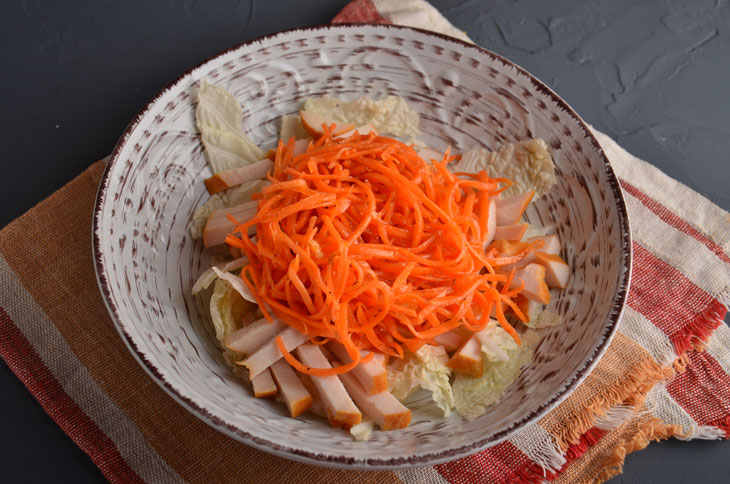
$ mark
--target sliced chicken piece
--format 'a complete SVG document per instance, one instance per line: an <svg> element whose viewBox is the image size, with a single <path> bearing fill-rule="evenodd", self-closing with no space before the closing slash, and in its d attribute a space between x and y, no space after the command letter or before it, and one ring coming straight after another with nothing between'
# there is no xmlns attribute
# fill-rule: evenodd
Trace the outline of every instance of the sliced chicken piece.
<svg viewBox="0 0 730 484"><path fill-rule="evenodd" d="M307 137L301 139L295 140L292 156L297 156L303 153L305 153L312 138ZM272 162L276 161L275 160L277 149L271 149L266 153L266 158ZM286 147L286 140L285 145Z"/></svg>
<svg viewBox="0 0 730 484"><path fill-rule="evenodd" d="M211 195L232 187L240 185L244 183L259 180L265 178L269 170L273 168L272 160L264 159L254 163L234 169L218 173L205 180L205 184L206 188Z"/></svg>
<svg viewBox="0 0 730 484"><path fill-rule="evenodd" d="M524 235L528 227L527 223L512 224L514 225L500 226L496 227L494 238L498 240L502 239L510 241L520 241Z"/></svg>
<svg viewBox="0 0 730 484"><path fill-rule="evenodd" d="M363 135L367 135L371 132L375 132L377 136L377 130L370 124L365 124L336 136L336 138L346 138L355 134Z"/></svg>
<svg viewBox="0 0 730 484"><path fill-rule="evenodd" d="M419 156L424 160L428 162L432 162L434 160L440 162L443 158L444 153L440 153L440 152L432 148L426 147L422 147L416 149Z"/></svg>
<svg viewBox="0 0 730 484"><path fill-rule="evenodd" d="M519 261L512 265L504 266L501 271L510 270L513 266L518 269L523 268L532 263L536 261L534 252L530 251Z"/></svg>
<svg viewBox="0 0 730 484"><path fill-rule="evenodd" d="M526 317L528 321L533 321L539 314L543 310L544 305L536 301L531 300L520 294L514 300L515 303L522 312Z"/></svg>
<svg viewBox="0 0 730 484"><path fill-rule="evenodd" d="M530 243L526 241L512 241L501 239L494 241L487 249L495 248L499 257L510 257L522 253L530 247ZM512 270L512 268L520 268L525 266L530 263L534 262L534 253L531 251L525 254L519 261L512 263L499 266L499 272L508 272Z"/></svg>
<svg viewBox="0 0 730 484"><path fill-rule="evenodd" d="M289 409L291 417L294 418L300 415L310 408L313 400L311 395L302 383L296 373L285 360L280 359L270 367L270 371L274 379L284 401Z"/></svg>
<svg viewBox="0 0 730 484"><path fill-rule="evenodd" d="M499 210L496 199L492 198L488 206L487 232L486 237L484 244L485 247L492 243L495 238L499 218L498 217Z"/></svg>
<svg viewBox="0 0 730 484"><path fill-rule="evenodd" d="M387 371L383 365L382 362L373 358L374 359L366 363L360 363L351 371L360 382L366 390L368 394L375 394L388 390L388 384ZM347 364L352 361L343 345L335 341L332 341L326 345L342 363ZM364 356L370 352L362 350L360 355Z"/></svg>
<svg viewBox="0 0 730 484"><path fill-rule="evenodd" d="M270 371L266 370L258 374L251 380L253 385L254 395L256 398L260 398L272 396L277 393L277 387L273 379Z"/></svg>
<svg viewBox="0 0 730 484"><path fill-rule="evenodd" d="M300 117L304 128L313 138L317 138L323 134L322 127L323 124L328 126L335 125L332 135L336 136L356 128L354 124L347 124L335 121L309 111L300 110Z"/></svg>
<svg viewBox="0 0 730 484"><path fill-rule="evenodd" d="M505 226L517 223L532 199L535 193L532 189L524 193L503 199L497 199L497 226Z"/></svg>
<svg viewBox="0 0 730 484"><path fill-rule="evenodd" d="M545 280L546 271L543 265L532 263L525 267L516 271L510 289L518 288L523 281L524 287L521 293L527 298L536 302L543 304L549 304L550 300L550 292Z"/></svg>
<svg viewBox="0 0 730 484"><path fill-rule="evenodd" d="M306 152L309 145L309 142L313 140L310 138L305 138L297 140L296 139L293 152L293 156L297 156L301 154Z"/></svg>
<svg viewBox="0 0 730 484"><path fill-rule="evenodd" d="M465 336L455 329L441 334L434 338L434 342L439 345L443 346L446 351L449 352L453 351L459 348L464 342Z"/></svg>
<svg viewBox="0 0 730 484"><path fill-rule="evenodd" d="M263 345L244 361L236 364L244 364L248 369L252 378L269 367L274 363L283 357L276 343L276 337L273 337ZM276 335L281 336L286 349L291 352L300 345L308 341L308 336L291 327L287 327Z"/></svg>
<svg viewBox="0 0 730 484"><path fill-rule="evenodd" d="M256 214L258 207L258 201L251 201L234 207L212 211L206 223L203 235L204 246L207 248L224 243L226 236L234 230L235 226L228 218L228 214L232 215L237 221L244 222L253 218Z"/></svg>
<svg viewBox="0 0 730 484"><path fill-rule="evenodd" d="M251 219L255 215L258 208L258 201L249 201L236 206L217 210L213 210L208 218L209 223L211 221L217 222L221 220L225 220L228 221L228 215L231 215L240 222Z"/></svg>
<svg viewBox="0 0 730 484"><path fill-rule="evenodd" d="M259 348L286 327L285 323L277 319L270 322L266 318L262 318L248 325L229 334L225 340L225 346L230 350L247 355L252 353Z"/></svg>
<svg viewBox="0 0 730 484"><path fill-rule="evenodd" d="M479 378L483 372L481 342L476 334L471 336L449 360L447 366L457 371L460 371Z"/></svg>
<svg viewBox="0 0 730 484"><path fill-rule="evenodd" d="M570 274L570 270L567 264L559 255L542 252L536 252L535 255L536 263L541 264L545 269L545 279L549 287L563 289L566 287Z"/></svg>
<svg viewBox="0 0 730 484"><path fill-rule="evenodd" d="M451 360L447 365L476 377L480 377L483 372L483 365L482 358L484 357L482 347L486 346L491 353L498 355L501 360L506 361L508 356L493 340L493 330L484 328L486 329L472 334L453 358L458 355L458 359L454 360L454 366L450 366ZM495 319L497 315L493 315L493 322L496 323Z"/></svg>
<svg viewBox="0 0 730 484"><path fill-rule="evenodd" d="M227 219L217 219L211 220L210 217L204 229L203 236L203 242L205 247L208 248L216 246L224 243L227 236L235 229L235 225Z"/></svg>
<svg viewBox="0 0 730 484"><path fill-rule="evenodd" d="M387 355L380 353L374 353L374 354L372 361L376 362L385 368L386 366L387 368L388 359L388 355Z"/></svg>
<svg viewBox="0 0 730 484"><path fill-rule="evenodd" d="M362 413L355 405L337 376L310 376L325 405L328 418L333 425L344 424L352 426L360 423L362 419ZM304 344L298 347L297 352L302 363L313 368L330 368L331 366L318 345Z"/></svg>
<svg viewBox="0 0 730 484"><path fill-rule="evenodd" d="M488 249L494 248L497 252L499 256L504 257L510 257L523 252L530 247L530 242L513 241L502 239L498 239L489 245Z"/></svg>
<svg viewBox="0 0 730 484"><path fill-rule="evenodd" d="M559 240L556 234L551 235L534 237L527 239L528 242L533 242L537 240L540 240L544 242L543 246L535 249L541 252L552 254L559 254L561 249Z"/></svg>
<svg viewBox="0 0 730 484"><path fill-rule="evenodd" d="M302 383L305 387L312 397L312 403L309 409L311 413L324 418L327 418L327 413L326 408L317 389L309 375L300 373L296 373Z"/></svg>
<svg viewBox="0 0 730 484"><path fill-rule="evenodd" d="M411 420L411 410L406 407L395 398L390 392L386 391L375 394L368 393L354 374L351 372L340 375L340 379L344 385L348 393L365 415L378 424L382 430L390 430L406 428L409 424Z"/></svg>

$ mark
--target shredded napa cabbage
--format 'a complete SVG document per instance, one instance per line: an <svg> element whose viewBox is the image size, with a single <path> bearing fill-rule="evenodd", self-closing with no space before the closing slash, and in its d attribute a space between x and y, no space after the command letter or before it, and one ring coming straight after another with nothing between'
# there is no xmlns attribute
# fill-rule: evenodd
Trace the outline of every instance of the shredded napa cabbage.
<svg viewBox="0 0 730 484"><path fill-rule="evenodd" d="M505 361L509 359L516 350L520 347L515 341L499 324L496 320L490 319L485 328L481 334L485 336L481 338L482 344L482 353L489 361Z"/></svg>
<svg viewBox="0 0 730 484"><path fill-rule="evenodd" d="M253 194L258 192L269 183L266 179L242 184L211 196L206 202L194 211L190 230L193 238L198 239L202 237L206 222L212 211L235 206L250 201Z"/></svg>
<svg viewBox="0 0 730 484"><path fill-rule="evenodd" d="M557 326L563 323L563 319L560 315L553 311L548 309L544 309L532 320L526 324L531 328L535 328L535 329L552 327Z"/></svg>
<svg viewBox="0 0 730 484"><path fill-rule="evenodd" d="M198 94L198 104L196 110L196 124L201 134L206 156L214 173L232 169L260 160L264 157L264 152L245 135L242 128L242 110L240 105L233 95L224 88L212 84L201 78Z"/></svg>
<svg viewBox="0 0 730 484"><path fill-rule="evenodd" d="M370 420L364 420L360 423L355 425L350 428L350 434L358 441L368 441L374 426L374 422Z"/></svg>
<svg viewBox="0 0 730 484"><path fill-rule="evenodd" d="M257 299L246 284L244 282L240 275L222 271L214 266L212 269L219 279L224 280L230 284L232 288L240 294L243 299L252 303L257 303Z"/></svg>
<svg viewBox="0 0 730 484"><path fill-rule="evenodd" d="M522 335L522 345L517 345L511 337L500 327L490 322L491 327L494 331L490 338L492 345L482 345L483 359L483 373L481 377L476 378L460 372L457 373L452 385L455 409L464 419L471 420L485 413L487 407L496 403L501 399L508 386L518 378L521 368L532 360L532 347L538 339L537 332L529 331Z"/></svg>
<svg viewBox="0 0 730 484"><path fill-rule="evenodd" d="M541 139L535 139L524 142L503 145L497 152L491 152L485 149L475 149L463 152L461 160L451 166L454 171L476 173L485 168L489 176L507 178L513 181L513 185L503 192L503 196L509 196L523 193L529 190L535 190L537 198L547 193L556 182L555 167L546 143Z"/></svg>
<svg viewBox="0 0 730 484"><path fill-rule="evenodd" d="M242 326L245 316L255 310L255 306L248 302L227 282L217 278L210 301L210 313L217 340L222 345L227 335L238 329Z"/></svg>
<svg viewBox="0 0 730 484"><path fill-rule="evenodd" d="M358 125L371 124L378 133L407 137L414 137L420 134L418 113L411 108L401 96L390 96L377 100L365 96L349 101L324 96L324 97L306 99L303 109L334 120Z"/></svg>
<svg viewBox="0 0 730 484"><path fill-rule="evenodd" d="M247 264L247 258L242 257L210 268L200 275L191 290L192 295L196 295L205 290L219 277L216 271L216 269L221 271L228 272L239 269Z"/></svg>
<svg viewBox="0 0 730 484"><path fill-rule="evenodd" d="M421 389L430 391L434 401L445 417L449 416L454 405L454 397L450 383L451 369L446 366L449 357L442 346L423 345L419 350L406 356L403 360L396 360L388 367L388 377L389 389L394 396L400 400L404 400L416 390Z"/></svg>
<svg viewBox="0 0 730 484"><path fill-rule="evenodd" d="M245 358L245 356L224 348L224 342L227 335L249 324L258 318L257 306L243 299L239 293L227 282L221 279L215 279L215 283L209 304L212 325L219 344L223 350L222 354L229 366L233 367L235 373L240 367L234 364ZM245 380L249 381L246 374Z"/></svg>

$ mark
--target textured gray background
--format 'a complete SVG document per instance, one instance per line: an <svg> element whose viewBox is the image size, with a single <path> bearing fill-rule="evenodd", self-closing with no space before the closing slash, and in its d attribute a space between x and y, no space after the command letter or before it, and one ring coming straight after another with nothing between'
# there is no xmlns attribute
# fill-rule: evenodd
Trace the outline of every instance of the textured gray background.
<svg viewBox="0 0 730 484"><path fill-rule="evenodd" d="M126 1L25 1L0 1L0 139L5 153L0 162L0 227L8 223L98 159L109 153L126 125L154 94L185 70L212 55L247 39L282 29L327 22L346 2L341 0L215 1L172 0L168 2ZM730 162L730 7L725 0L646 1L616 0L516 1L441 0L431 2L481 45L502 54L535 74L567 100L583 118L615 139L629 151L655 165L728 210L730 206ZM0 482L105 482L96 467L56 426L4 364L0 362ZM657 443L627 459L625 473L612 483L730 482L730 442Z"/></svg>

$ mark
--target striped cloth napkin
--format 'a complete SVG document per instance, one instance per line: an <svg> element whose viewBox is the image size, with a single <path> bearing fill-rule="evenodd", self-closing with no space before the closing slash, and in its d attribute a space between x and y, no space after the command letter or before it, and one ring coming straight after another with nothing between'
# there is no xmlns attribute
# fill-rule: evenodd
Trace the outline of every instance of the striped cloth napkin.
<svg viewBox="0 0 730 484"><path fill-rule="evenodd" d="M415 483L595 482L605 480L619 472L626 455L647 445L653 438L716 439L730 436L730 330L722 322L730 296L730 215L698 194L621 149L606 136L597 135L622 182L634 232L634 273L627 306L618 334L591 375L565 402L537 423L495 447L451 463L394 472L368 472L327 469L284 460L241 444L212 429L177 404L147 376L124 346L108 316L97 287L91 258L90 235L94 201L104 162L95 163L60 190L0 231L0 355L55 421L86 452L112 483L238 483L242 482L339 483ZM425 1L356 0L334 20L392 22L436 30L466 38Z"/></svg>

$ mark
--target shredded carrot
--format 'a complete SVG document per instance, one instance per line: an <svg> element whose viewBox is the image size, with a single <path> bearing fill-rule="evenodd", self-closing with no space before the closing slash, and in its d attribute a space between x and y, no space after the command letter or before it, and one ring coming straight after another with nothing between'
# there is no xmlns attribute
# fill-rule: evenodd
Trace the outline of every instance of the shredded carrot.
<svg viewBox="0 0 730 484"><path fill-rule="evenodd" d="M520 261L535 244L510 254L501 254L495 245L485 248L489 202L509 185L509 180L488 177L485 171L475 174L452 173L446 166L456 158L447 150L440 161L425 162L411 146L384 136L353 134L346 138L335 138L334 127L322 125L323 135L310 143L306 151L293 157L293 140L279 144L273 156L275 168L267 175L271 183L253 198L259 202L255 218L239 224L225 242L244 253L250 262L240 273L268 319L274 314L284 322L303 331L315 345L332 340L343 344L352 362L331 368L310 368L300 362L286 350L280 337L276 339L277 346L288 363L302 373L319 376L338 375L371 358L374 351L402 358L406 350L414 351L437 336L462 325L471 331L484 329L494 308L499 324L519 343L519 335L505 318L503 308L510 307L521 320L525 318L513 300L523 288L510 289L514 272L501 272L500 267ZM252 225L258 230L255 243L247 233ZM363 359L361 350L372 351Z"/></svg>
<svg viewBox="0 0 730 484"><path fill-rule="evenodd" d="M306 366L294 358L285 346L281 336L277 335L275 339L277 347L286 361L297 371L315 376L330 376L342 374L350 371L361 362L366 363L372 360L374 354L371 352L365 357L354 360L350 363L329 368L315 368ZM324 344L322 343L314 343L317 344Z"/></svg>

